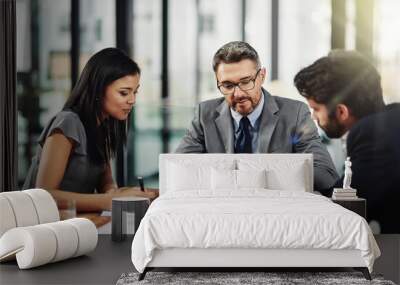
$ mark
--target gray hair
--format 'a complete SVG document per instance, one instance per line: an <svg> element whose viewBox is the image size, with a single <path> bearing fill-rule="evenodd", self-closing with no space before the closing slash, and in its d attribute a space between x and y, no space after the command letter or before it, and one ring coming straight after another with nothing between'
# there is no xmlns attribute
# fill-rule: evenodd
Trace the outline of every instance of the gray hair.
<svg viewBox="0 0 400 285"><path fill-rule="evenodd" d="M247 43L242 41L232 41L222 46L215 54L213 58L213 69L215 73L220 63L236 63L242 61L240 60L248 59L256 63L257 69L261 67L260 60L258 54L254 48Z"/></svg>

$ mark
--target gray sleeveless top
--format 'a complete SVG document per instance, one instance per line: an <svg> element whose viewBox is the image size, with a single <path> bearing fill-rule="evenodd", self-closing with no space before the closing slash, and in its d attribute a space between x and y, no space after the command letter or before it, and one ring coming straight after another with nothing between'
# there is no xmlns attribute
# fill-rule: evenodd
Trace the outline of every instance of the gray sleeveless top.
<svg viewBox="0 0 400 285"><path fill-rule="evenodd" d="M89 157L87 151L87 136L83 125L78 115L71 111L61 111L52 119L50 121L44 129L38 140L39 145L35 156L33 159L24 184L23 189L35 188L37 174L43 146L47 137L53 134L55 130L62 132L67 138L72 139L75 143L75 145L71 152L67 166L62 180L59 187L60 190L82 193L94 193L97 186L105 170L105 164L96 164L89 160Z"/></svg>

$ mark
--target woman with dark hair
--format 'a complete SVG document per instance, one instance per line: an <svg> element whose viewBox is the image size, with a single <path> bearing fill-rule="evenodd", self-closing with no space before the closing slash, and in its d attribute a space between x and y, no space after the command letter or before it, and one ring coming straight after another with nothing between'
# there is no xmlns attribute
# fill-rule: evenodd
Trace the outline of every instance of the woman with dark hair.
<svg viewBox="0 0 400 285"><path fill-rule="evenodd" d="M86 64L78 81L64 107L47 125L39 138L39 145L23 188L42 188L48 190L56 200L75 200L77 212L96 212L110 209L112 197L131 196L139 196L153 198L157 197L157 191L141 191L136 187L127 187L119 188L113 180L111 171L110 160L114 155L120 141L126 142L130 113L134 105L139 87L140 67L122 51L115 48L106 48L93 55Z"/></svg>

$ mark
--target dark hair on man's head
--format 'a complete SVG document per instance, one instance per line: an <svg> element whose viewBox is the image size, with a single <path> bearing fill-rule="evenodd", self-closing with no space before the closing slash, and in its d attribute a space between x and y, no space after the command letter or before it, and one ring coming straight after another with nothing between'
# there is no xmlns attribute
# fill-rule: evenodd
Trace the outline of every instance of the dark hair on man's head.
<svg viewBox="0 0 400 285"><path fill-rule="evenodd" d="M71 110L78 114L85 128L88 140L88 145L87 149L89 157L92 161L107 161L114 155L120 140L126 142L128 128L129 116L127 120L121 121L110 117L102 121L102 104L107 86L116 80L128 75L140 75L140 68L132 59L121 50L116 48L107 48L98 52L91 57L85 66L79 79L72 91L70 96L64 106L63 110Z"/></svg>
<svg viewBox="0 0 400 285"><path fill-rule="evenodd" d="M236 63L242 60L247 59L252 60L256 65L258 70L261 66L260 60L258 54L254 48L247 43L242 41L234 41L226 44L221 47L215 54L213 58L213 68L214 72L216 72L220 63Z"/></svg>
<svg viewBox="0 0 400 285"><path fill-rule="evenodd" d="M384 103L382 95L381 80L379 73L373 65L364 57L359 53L355 51L333 50L326 56L319 59L309 66L298 72L294 79L294 83L300 94L307 99L311 99L320 104L326 105L329 111L333 111L338 104L344 104L349 108L352 115L358 119L370 114L381 111L384 107Z"/></svg>

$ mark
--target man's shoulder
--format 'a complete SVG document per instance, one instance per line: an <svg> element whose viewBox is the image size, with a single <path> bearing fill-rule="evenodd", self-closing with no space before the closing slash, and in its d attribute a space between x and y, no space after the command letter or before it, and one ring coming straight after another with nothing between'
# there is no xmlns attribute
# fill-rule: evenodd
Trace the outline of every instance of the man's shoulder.
<svg viewBox="0 0 400 285"><path fill-rule="evenodd" d="M217 97L219 98L210 99L203 101L200 103L199 104L200 108L203 108L216 107L220 105L225 101L224 97Z"/></svg>
<svg viewBox="0 0 400 285"><path fill-rule="evenodd" d="M221 98L217 98L204 101L200 103L199 102L198 108L199 116L203 118L203 119L208 118L208 119L215 118L220 112L224 105L222 104L227 104L225 101L224 97L219 97Z"/></svg>
<svg viewBox="0 0 400 285"><path fill-rule="evenodd" d="M383 123L387 122L391 122L393 121L388 119L399 118L400 118L400 103L393 103L395 104L386 105L384 109L382 111L368 115L360 119L355 125L355 126L359 126L368 125L374 122L378 122ZM400 120L396 120L392 122L395 122L399 124L400 124Z"/></svg>
<svg viewBox="0 0 400 285"><path fill-rule="evenodd" d="M372 135L387 133L396 132L400 130L400 103L395 103L386 106L381 112L374 113L366 116L357 121L354 125L350 130L349 136L354 136L354 134L364 133Z"/></svg>

